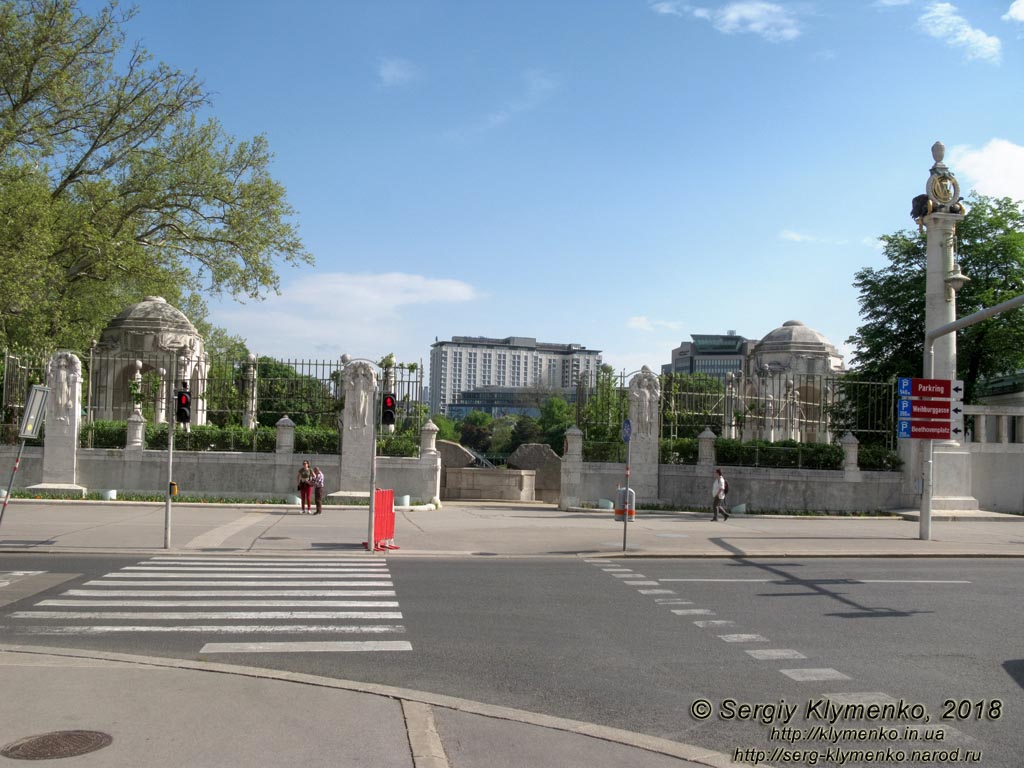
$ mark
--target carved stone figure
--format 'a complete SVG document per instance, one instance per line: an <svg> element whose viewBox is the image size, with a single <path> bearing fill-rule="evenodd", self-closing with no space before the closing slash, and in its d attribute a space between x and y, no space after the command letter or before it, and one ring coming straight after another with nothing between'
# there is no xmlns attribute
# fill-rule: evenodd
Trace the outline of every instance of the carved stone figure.
<svg viewBox="0 0 1024 768"><path fill-rule="evenodd" d="M80 386L81 376L81 362L74 354L64 351L56 353L50 360L48 377L56 397L56 420L62 423L71 423L78 398L74 395Z"/></svg>
<svg viewBox="0 0 1024 768"><path fill-rule="evenodd" d="M365 362L357 361L349 364L345 367L343 377L343 386L345 397L344 424L347 430L364 428L370 426L373 415L373 408L372 404L375 384L375 375L370 364Z"/></svg>
<svg viewBox="0 0 1024 768"><path fill-rule="evenodd" d="M630 417L634 434L641 436L656 435L660 400L660 383L658 377L645 365L638 374L629 383Z"/></svg>

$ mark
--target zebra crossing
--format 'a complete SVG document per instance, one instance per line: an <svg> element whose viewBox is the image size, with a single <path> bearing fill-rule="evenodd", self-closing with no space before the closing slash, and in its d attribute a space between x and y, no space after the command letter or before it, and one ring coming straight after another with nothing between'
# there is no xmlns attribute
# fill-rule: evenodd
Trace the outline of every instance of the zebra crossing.
<svg viewBox="0 0 1024 768"><path fill-rule="evenodd" d="M31 609L11 612L5 617L17 634L40 636L120 636L134 634L173 634L206 636L200 654L255 653L412 651L409 641L384 639L405 633L394 584L386 560L355 557L243 557L228 555L159 555L66 590L57 597L38 601ZM288 635L288 640L268 639Z"/></svg>

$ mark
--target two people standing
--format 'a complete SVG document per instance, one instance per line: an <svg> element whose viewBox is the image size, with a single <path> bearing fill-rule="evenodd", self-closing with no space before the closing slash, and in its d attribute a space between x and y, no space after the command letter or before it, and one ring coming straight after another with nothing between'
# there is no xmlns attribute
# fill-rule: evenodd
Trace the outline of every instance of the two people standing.
<svg viewBox="0 0 1024 768"><path fill-rule="evenodd" d="M730 515L725 506L725 497L728 491L728 483L722 474L721 469L716 469L712 490L712 507L713 515L712 520L717 522L719 513L721 513L724 520L728 520Z"/></svg>
<svg viewBox="0 0 1024 768"><path fill-rule="evenodd" d="M325 478L319 467L310 467L309 461L304 461L297 474L297 488L300 494L301 514L321 514ZM315 498L316 511L314 513L312 505Z"/></svg>

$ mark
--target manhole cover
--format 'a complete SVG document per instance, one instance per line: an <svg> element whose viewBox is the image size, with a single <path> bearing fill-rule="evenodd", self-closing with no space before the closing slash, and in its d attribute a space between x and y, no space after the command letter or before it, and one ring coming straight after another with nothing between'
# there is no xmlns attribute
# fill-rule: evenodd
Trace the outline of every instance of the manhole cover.
<svg viewBox="0 0 1024 768"><path fill-rule="evenodd" d="M56 759L83 755L103 748L112 744L112 736L98 731L74 730L72 731L59 731L28 737L6 745L0 752L2 756L13 759L35 760Z"/></svg>

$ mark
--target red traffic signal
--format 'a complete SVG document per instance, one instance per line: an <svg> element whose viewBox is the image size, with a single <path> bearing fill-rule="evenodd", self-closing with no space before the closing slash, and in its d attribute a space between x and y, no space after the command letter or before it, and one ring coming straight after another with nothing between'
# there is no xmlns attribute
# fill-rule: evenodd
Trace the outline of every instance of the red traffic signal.
<svg viewBox="0 0 1024 768"><path fill-rule="evenodd" d="M191 395L186 391L182 390L176 393L176 420L180 423L189 423L191 418L190 410L191 402Z"/></svg>
<svg viewBox="0 0 1024 768"><path fill-rule="evenodd" d="M382 395L381 406L381 424L387 426L396 424L396 399L394 393L386 393Z"/></svg>

